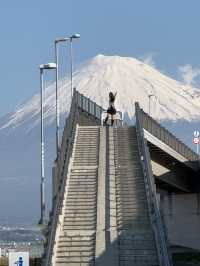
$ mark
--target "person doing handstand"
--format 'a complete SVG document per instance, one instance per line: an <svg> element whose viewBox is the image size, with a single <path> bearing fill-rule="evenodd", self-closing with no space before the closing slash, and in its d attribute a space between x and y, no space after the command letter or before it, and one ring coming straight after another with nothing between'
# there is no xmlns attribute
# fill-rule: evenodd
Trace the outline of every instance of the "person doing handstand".
<svg viewBox="0 0 200 266"><path fill-rule="evenodd" d="M107 116L104 121L105 126L106 125L110 114L111 116L111 126L113 126L114 122L114 115L116 114L116 110L114 104L117 93L117 91L114 95L111 91L109 94L109 106L107 110Z"/></svg>

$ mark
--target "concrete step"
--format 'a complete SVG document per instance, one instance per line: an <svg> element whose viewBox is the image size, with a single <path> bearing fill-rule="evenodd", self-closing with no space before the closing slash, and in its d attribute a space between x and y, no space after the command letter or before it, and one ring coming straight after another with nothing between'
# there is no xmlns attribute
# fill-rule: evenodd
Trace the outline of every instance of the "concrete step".
<svg viewBox="0 0 200 266"><path fill-rule="evenodd" d="M94 197L88 198L84 197L86 198L81 198L77 197L71 198L68 197L66 201L68 203L78 203L85 204L94 203Z"/></svg>
<svg viewBox="0 0 200 266"><path fill-rule="evenodd" d="M87 186L97 186L97 184L96 180L88 180L90 181L82 180L70 180L69 185L72 186L84 186L82 185Z"/></svg>
<svg viewBox="0 0 200 266"><path fill-rule="evenodd" d="M58 244L58 249L66 249L70 248L76 250L80 248L88 250L93 250L94 248L93 244L95 244L91 241L85 241L87 240L81 241L75 241L71 240L73 241L59 241Z"/></svg>
<svg viewBox="0 0 200 266"><path fill-rule="evenodd" d="M76 211L81 210L79 211L83 210L87 211L88 210L89 211L94 210L94 212L96 208L95 204L94 206L87 207L89 206L77 205L78 206L65 205L64 210L70 210L74 211L72 210Z"/></svg>
<svg viewBox="0 0 200 266"><path fill-rule="evenodd" d="M132 254L132 256L130 255L125 254L120 254L120 266L123 265L129 265L145 266L154 265L158 265L158 260L157 255L138 255ZM119 252L121 253L121 251ZM125 263L127 264L124 264Z"/></svg>
<svg viewBox="0 0 200 266"><path fill-rule="evenodd" d="M119 218L120 220L120 218L123 219L133 219L131 220L140 219L149 219L149 215L147 209L145 212L139 209L135 210L137 209L129 209L129 211L127 212L121 212L120 209L118 209L117 214Z"/></svg>
<svg viewBox="0 0 200 266"><path fill-rule="evenodd" d="M66 217L65 215L65 219L72 218L77 218L77 217L81 219L83 218L84 219L96 219L93 217L97 217L92 214L94 213L69 213L69 211Z"/></svg>
<svg viewBox="0 0 200 266"><path fill-rule="evenodd" d="M123 190L120 190L116 192L116 199L117 197L119 201L121 197L124 201L125 198L127 201L134 202L145 202L147 201L145 193L143 195L142 193L138 195L131 193L131 191L125 190L121 191Z"/></svg>
<svg viewBox="0 0 200 266"><path fill-rule="evenodd" d="M95 194L87 195L83 194L81 195L79 194L77 198L77 194L73 194L71 195L67 195L66 201L70 201L69 202L73 201L77 199L79 202L79 200L82 201L87 201L85 202L93 201L94 197Z"/></svg>
<svg viewBox="0 0 200 266"><path fill-rule="evenodd" d="M84 162L85 161L81 162L82 161L78 162L74 161L76 162L73 162L73 166L86 166L84 167L95 165L93 166L97 166L97 163L94 163L90 161Z"/></svg>
<svg viewBox="0 0 200 266"><path fill-rule="evenodd" d="M84 226L89 227L89 226L93 227L96 226L96 221L92 220L94 221L88 220L90 221L85 220L87 221L79 221L81 220L77 221L73 221L65 220L64 219L63 226L68 226L72 227L77 228L77 226L83 227Z"/></svg>
<svg viewBox="0 0 200 266"><path fill-rule="evenodd" d="M76 252L77 250L77 246L63 246L65 247L61 246L63 247L58 247L57 252L60 253L68 251L71 252ZM94 248L91 246L78 246L78 250L80 250L82 252L93 252Z"/></svg>
<svg viewBox="0 0 200 266"><path fill-rule="evenodd" d="M83 177L85 176L79 177L81 176L77 177L70 177L70 182L68 183L77 183L81 182L86 184L90 183L88 184L97 184L97 178L94 174L94 176L87 176Z"/></svg>
<svg viewBox="0 0 200 266"><path fill-rule="evenodd" d="M75 263L71 262L65 263L67 262L57 262L56 261L55 266L65 266L63 265L72 266L81 266L79 265L84 266L95 266L94 263L95 262L85 263L81 262L81 265L79 262L78 265L75 261Z"/></svg>
<svg viewBox="0 0 200 266"><path fill-rule="evenodd" d="M72 250L68 251L70 250L61 251L57 253L57 258L66 257L90 257L94 255L94 251L93 250L89 251L91 250L83 250L79 249L81 250Z"/></svg>
<svg viewBox="0 0 200 266"><path fill-rule="evenodd" d="M97 171L97 167L93 169L84 169L72 170L70 174L70 178L79 178L86 177L91 178L96 176Z"/></svg>
<svg viewBox="0 0 200 266"><path fill-rule="evenodd" d="M116 189L116 194L118 195L122 195L127 193L128 195L132 195L132 199L137 199L137 198L141 199L142 198L146 199L146 194L144 190L136 191L138 190L133 191L135 190L130 188L132 187L121 187Z"/></svg>
<svg viewBox="0 0 200 266"><path fill-rule="evenodd" d="M76 155L76 152L89 151L91 150L96 151L98 150L98 143L97 141L93 142L87 142L87 141L83 139L84 140L80 140L82 141L76 143L75 153Z"/></svg>
<svg viewBox="0 0 200 266"><path fill-rule="evenodd" d="M79 191L82 190L95 189L97 188L97 184L93 183L94 184L90 183L81 182L83 183L80 182L76 183L71 182L73 183L70 183L69 189L70 191L74 189L79 190Z"/></svg>
<svg viewBox="0 0 200 266"><path fill-rule="evenodd" d="M73 192L80 193L80 194L83 193L92 193L96 192L96 187L92 188L91 187L87 190L81 187L71 187L73 188L69 187L68 192L69 190L69 194Z"/></svg>
<svg viewBox="0 0 200 266"><path fill-rule="evenodd" d="M68 203L68 201L65 205L65 208L68 209L68 207L73 208L74 206L74 209L80 208L84 207L84 209L86 208L90 209L92 208L96 208L96 202L84 203L85 202L80 203L82 202L72 203Z"/></svg>
<svg viewBox="0 0 200 266"><path fill-rule="evenodd" d="M69 240L77 241L81 242L80 241L84 242L91 241L95 240L95 236L96 237L94 233L90 233L90 234L84 232L80 233L71 234L71 233L69 234L65 232L62 232L61 230L59 237L59 241L63 241L65 242Z"/></svg>
<svg viewBox="0 0 200 266"><path fill-rule="evenodd" d="M77 215L85 214L92 215L96 215L96 210L92 209L93 210L84 209L86 210L82 209L76 210L71 210L68 209L64 210L64 215L68 216L66 215L70 214L68 215L72 214Z"/></svg>
<svg viewBox="0 0 200 266"><path fill-rule="evenodd" d="M74 158L74 162L76 162L80 160L81 160L81 162L85 161L83 162L89 161L93 163L96 163L97 165L98 161L98 157L97 157L93 155L89 154L90 155L75 155Z"/></svg>
<svg viewBox="0 0 200 266"><path fill-rule="evenodd" d="M133 193L140 193L145 192L145 184L140 179L134 180L136 181L132 180L132 183L130 179L128 183L125 183L125 180L124 182L118 179L117 180L116 184L117 186L117 191L126 191L128 190ZM135 185L135 182L137 182L137 185Z"/></svg>
<svg viewBox="0 0 200 266"><path fill-rule="evenodd" d="M97 184L96 177L95 175L93 178L83 180L85 179L83 178L74 178L70 179L69 183L69 187L71 185L82 183L80 184L87 185L93 185Z"/></svg>
<svg viewBox="0 0 200 266"><path fill-rule="evenodd" d="M66 217L64 218L64 222L76 222L74 223L79 222L84 222L88 224L89 223L93 223L95 222L96 224L96 217L94 216L87 218L89 217L81 216L82 217L77 216L75 217Z"/></svg>
<svg viewBox="0 0 200 266"><path fill-rule="evenodd" d="M148 210L147 204L143 204L133 203L128 202L126 205L126 203L122 202L117 202L117 208L119 209L119 213L117 214L120 214L121 213L125 215L127 213L127 216L134 214L134 215L138 213L139 211L139 213L143 213L144 215L144 209L147 214ZM124 206L125 206L128 205L128 207L130 207L131 212L127 212L128 211L121 212L121 208L122 210Z"/></svg>
<svg viewBox="0 0 200 266"><path fill-rule="evenodd" d="M137 173L135 172L141 173L142 176L142 169L140 163L139 165L133 162L132 162L128 165L129 164L124 164L118 163L115 168L117 172L120 171L120 173L129 173L127 172L132 173L130 172L135 173Z"/></svg>
<svg viewBox="0 0 200 266"><path fill-rule="evenodd" d="M145 191L145 185L143 181L144 180L139 180L138 182L138 179L136 185L134 181L130 182L132 181L130 179L129 182L124 181L122 180L118 180L116 183L116 184L119 190L121 188L127 188L125 189L129 188L134 192L140 191L139 192L143 190Z"/></svg>
<svg viewBox="0 0 200 266"><path fill-rule="evenodd" d="M70 174L70 180L75 180L73 181L80 180L84 180L89 181L89 180L93 181L91 180L96 180L97 178L97 171L93 171L93 172L73 173Z"/></svg>
<svg viewBox="0 0 200 266"><path fill-rule="evenodd" d="M97 226L78 226L80 225L74 226L70 226L64 225L62 228L62 230L67 230L65 231L72 230L72 231L75 230L73 231L78 230L95 230L95 227Z"/></svg>
<svg viewBox="0 0 200 266"><path fill-rule="evenodd" d="M87 198L96 196L96 192L95 190L93 191L87 191L87 193L84 191L79 191L78 194L79 199L80 197L80 199L84 197L89 197ZM67 196L70 197L72 197L77 196L77 191L76 191L72 190L74 191L69 191Z"/></svg>
<svg viewBox="0 0 200 266"><path fill-rule="evenodd" d="M69 263L78 263L76 264L77 266L80 265L82 266L82 263L88 262L87 263L92 263L94 260L93 256L89 257L78 257L78 259L76 255L75 257L69 256L64 256L66 257L61 257L57 258L56 256L56 266L58 262L59 263L64 263L65 265L69 265ZM91 264L87 264L89 265Z"/></svg>
<svg viewBox="0 0 200 266"><path fill-rule="evenodd" d="M120 230L135 230L135 232L139 232L140 230L142 231L147 229L150 228L151 225L149 220L147 219L141 220L143 219L133 220L133 221L129 219L130 220L122 220L118 218L117 221L119 231Z"/></svg>

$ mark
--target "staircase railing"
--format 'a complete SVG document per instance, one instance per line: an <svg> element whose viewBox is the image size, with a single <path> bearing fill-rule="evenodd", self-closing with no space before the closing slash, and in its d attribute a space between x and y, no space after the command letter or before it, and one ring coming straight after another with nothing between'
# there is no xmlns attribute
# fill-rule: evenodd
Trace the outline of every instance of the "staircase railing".
<svg viewBox="0 0 200 266"><path fill-rule="evenodd" d="M136 122L136 128L138 143L139 151L143 170L145 185L146 195L147 199L149 215L153 229L156 245L159 262L159 266L171 266L172 264L170 254L169 255L165 230L163 225L159 207L158 199L157 199L155 183L153 175L152 170L149 151L147 146L147 142L144 137L144 134L140 119L139 110L140 112L139 104L137 103L135 104Z"/></svg>
<svg viewBox="0 0 200 266"><path fill-rule="evenodd" d="M64 128L61 147L56 163L57 171L56 170L57 176L53 178L55 178L59 179L58 183L60 183L57 193L54 206L53 207L52 219L51 224L49 230L49 235L47 241L47 246L45 256L43 261L43 265L48 266L52 264L51 262L52 258L55 240L56 233L56 229L59 223L60 223L59 219L62 209L63 200L64 196L66 179L67 179L67 173L68 167L65 166L69 164L69 161L71 156L73 145L74 133L76 125L77 121L78 123L77 117L77 113L76 100L75 93L74 93L72 101L69 115L66 121L66 124Z"/></svg>
<svg viewBox="0 0 200 266"><path fill-rule="evenodd" d="M190 148L179 139L160 124L150 116L146 113L139 107L138 103L136 103L138 111L138 113L140 117L141 126L158 139L160 140L187 159L189 161L194 162L199 160L198 154L197 154Z"/></svg>

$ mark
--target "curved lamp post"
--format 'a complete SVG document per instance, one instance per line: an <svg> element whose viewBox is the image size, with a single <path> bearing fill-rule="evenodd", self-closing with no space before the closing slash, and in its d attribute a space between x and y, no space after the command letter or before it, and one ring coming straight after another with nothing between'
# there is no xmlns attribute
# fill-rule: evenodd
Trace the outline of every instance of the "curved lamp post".
<svg viewBox="0 0 200 266"><path fill-rule="evenodd" d="M72 99L73 83L72 77L73 73L73 65L72 46L72 40L80 38L80 34L74 34L68 37L60 38L55 39L54 43L55 49L55 62L57 67L56 70L56 154L58 159L59 145L60 141L59 132L59 109L58 92L58 73L59 69L58 56L58 44L64 42L70 41L70 70L71 88L71 97Z"/></svg>

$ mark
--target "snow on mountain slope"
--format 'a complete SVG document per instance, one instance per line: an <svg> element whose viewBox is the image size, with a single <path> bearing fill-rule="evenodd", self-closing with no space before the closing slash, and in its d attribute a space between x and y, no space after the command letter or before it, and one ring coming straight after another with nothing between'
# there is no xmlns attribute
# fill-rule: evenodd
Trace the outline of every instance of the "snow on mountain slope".
<svg viewBox="0 0 200 266"><path fill-rule="evenodd" d="M188 121L195 121L200 119L200 110L199 106L200 94L199 90L182 84L162 74L150 66L140 61L133 58L114 56L97 55L97 56L87 61L80 65L74 74L74 85L79 91L106 108L108 95L109 91L117 91L116 107L123 112L128 114L131 119L134 114L134 102L138 101L143 109L148 112L149 99L148 94L153 94L156 96L151 98L151 113L156 119L167 120L175 120L184 119ZM27 128L28 132L32 128L39 124L40 118L40 95L37 94L27 102L19 106L16 111L9 115L4 123L0 123L0 129L9 128L15 128L28 123ZM55 118L55 83L53 83L45 89L44 98L44 106L45 110L44 115L46 124L51 124ZM63 115L69 111L70 103L70 82L69 78L65 78L59 81L59 93L60 111Z"/></svg>

